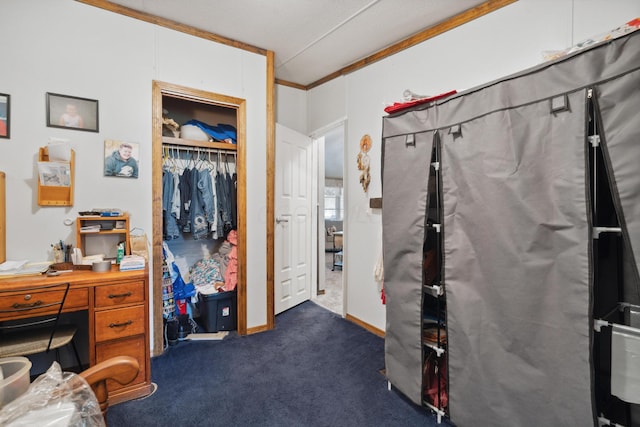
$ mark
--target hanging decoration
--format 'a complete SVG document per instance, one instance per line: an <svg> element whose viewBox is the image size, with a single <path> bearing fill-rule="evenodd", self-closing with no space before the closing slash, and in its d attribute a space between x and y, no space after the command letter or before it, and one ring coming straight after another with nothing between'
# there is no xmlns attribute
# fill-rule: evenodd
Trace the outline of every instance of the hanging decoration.
<svg viewBox="0 0 640 427"><path fill-rule="evenodd" d="M359 170L362 171L359 179L365 193L369 192L368 191L368 187L370 182L370 161L368 153L372 145L371 137L367 133L360 139L360 151L357 156L357 165Z"/></svg>

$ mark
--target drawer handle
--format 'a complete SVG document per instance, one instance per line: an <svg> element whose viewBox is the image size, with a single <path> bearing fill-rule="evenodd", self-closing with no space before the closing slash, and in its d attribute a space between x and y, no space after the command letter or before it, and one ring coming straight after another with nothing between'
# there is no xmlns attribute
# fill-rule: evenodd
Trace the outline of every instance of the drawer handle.
<svg viewBox="0 0 640 427"><path fill-rule="evenodd" d="M21 304L19 303L15 303L11 306L15 309L21 309L34 308L39 306L43 304L44 303L40 300L39 300L32 303Z"/></svg>
<svg viewBox="0 0 640 427"><path fill-rule="evenodd" d="M132 293L131 291L120 294L110 294L109 293L108 298L112 299L119 298L128 297L132 295Z"/></svg>
<svg viewBox="0 0 640 427"><path fill-rule="evenodd" d="M133 322L132 320L128 320L128 321L121 323L110 323L109 326L110 328L123 327L127 326L132 324Z"/></svg>

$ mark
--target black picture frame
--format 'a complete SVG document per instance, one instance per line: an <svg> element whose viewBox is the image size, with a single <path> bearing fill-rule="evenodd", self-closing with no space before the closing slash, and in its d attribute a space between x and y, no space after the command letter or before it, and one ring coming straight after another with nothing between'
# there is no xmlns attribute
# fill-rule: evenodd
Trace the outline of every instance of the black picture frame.
<svg viewBox="0 0 640 427"><path fill-rule="evenodd" d="M46 102L47 126L51 127L93 132L99 132L99 117L98 100L46 92Z"/></svg>
<svg viewBox="0 0 640 427"><path fill-rule="evenodd" d="M0 93L0 138L6 139L10 139L10 95L8 94Z"/></svg>

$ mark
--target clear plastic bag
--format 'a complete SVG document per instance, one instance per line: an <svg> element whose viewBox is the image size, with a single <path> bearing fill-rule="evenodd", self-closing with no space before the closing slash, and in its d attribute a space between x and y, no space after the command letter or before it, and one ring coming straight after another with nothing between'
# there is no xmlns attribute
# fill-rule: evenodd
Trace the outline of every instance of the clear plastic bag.
<svg viewBox="0 0 640 427"><path fill-rule="evenodd" d="M50 368L33 381L26 392L8 404L0 410L0 426L11 427L36 426L47 427L67 426L82 427L106 427L98 402L92 389L84 379L75 373L63 372L58 362L53 362Z"/></svg>

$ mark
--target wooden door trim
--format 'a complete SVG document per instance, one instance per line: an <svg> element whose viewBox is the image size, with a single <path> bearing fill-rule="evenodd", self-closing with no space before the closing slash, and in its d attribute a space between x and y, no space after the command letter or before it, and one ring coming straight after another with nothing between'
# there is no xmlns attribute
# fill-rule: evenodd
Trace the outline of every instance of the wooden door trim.
<svg viewBox="0 0 640 427"><path fill-rule="evenodd" d="M267 227L267 257L266 261L267 269L266 273L267 283L267 322L266 329L275 329L274 283L274 254L275 204L275 126L276 121L275 116L275 53L272 51L268 51L266 56L267 60L267 154L267 201L266 225Z"/></svg>

